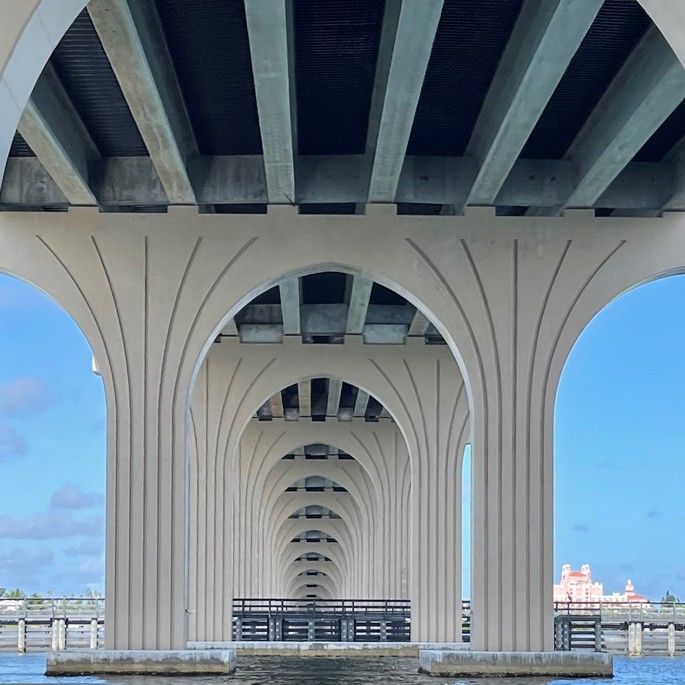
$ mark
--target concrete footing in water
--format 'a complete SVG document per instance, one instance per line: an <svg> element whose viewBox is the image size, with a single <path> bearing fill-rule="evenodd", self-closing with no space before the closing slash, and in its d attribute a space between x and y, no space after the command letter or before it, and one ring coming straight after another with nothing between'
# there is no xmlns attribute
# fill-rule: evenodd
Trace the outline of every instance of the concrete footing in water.
<svg viewBox="0 0 685 685"><path fill-rule="evenodd" d="M431 675L453 677L485 676L508 677L525 676L584 677L613 677L613 657L604 653L555 652L488 652L441 650L430 649L420 651L420 670Z"/></svg>
<svg viewBox="0 0 685 685"><path fill-rule="evenodd" d="M420 651L424 649L456 651L462 649L468 649L468 643L446 643L442 644L430 643L390 642L260 642L239 641L241 642L192 642L188 644L191 649L211 650L228 648L235 649L239 657L244 656L291 656L330 657L334 656L355 657L385 656L392 657L418 657Z"/></svg>
<svg viewBox="0 0 685 685"><path fill-rule="evenodd" d="M102 675L107 674L130 675L197 675L232 674L236 668L236 653L234 649L221 650L81 650L54 652L49 652L47 656L46 676L66 675Z"/></svg>

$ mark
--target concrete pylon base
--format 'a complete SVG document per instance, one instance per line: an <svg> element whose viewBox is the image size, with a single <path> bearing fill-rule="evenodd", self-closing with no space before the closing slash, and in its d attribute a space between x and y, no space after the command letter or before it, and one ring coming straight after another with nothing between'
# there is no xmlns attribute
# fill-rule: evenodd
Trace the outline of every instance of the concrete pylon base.
<svg viewBox="0 0 685 685"><path fill-rule="evenodd" d="M224 650L82 650L51 652L47 655L46 676L67 675L102 675L107 674L130 675L197 675L232 674L236 668L236 652L232 649Z"/></svg>
<svg viewBox="0 0 685 685"><path fill-rule="evenodd" d="M489 676L503 677L532 676L576 677L613 677L613 659L610 655L602 653L558 652L496 652L474 651L432 650L421 650L419 657L421 671L434 676L460 677Z"/></svg>
<svg viewBox="0 0 685 685"><path fill-rule="evenodd" d="M246 656L313 657L368 657L372 656L381 657L418 657L420 651L427 649L449 651L468 649L468 645L463 643L427 643L405 642L311 642L307 641L295 642L262 642L239 641L230 643L226 642L189 642L189 649L222 649L229 645L238 653L239 658Z"/></svg>

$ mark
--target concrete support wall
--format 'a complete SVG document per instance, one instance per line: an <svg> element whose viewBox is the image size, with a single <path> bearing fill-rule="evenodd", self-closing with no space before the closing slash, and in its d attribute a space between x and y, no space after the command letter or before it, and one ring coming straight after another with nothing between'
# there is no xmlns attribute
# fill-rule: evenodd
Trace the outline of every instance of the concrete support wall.
<svg viewBox="0 0 685 685"><path fill-rule="evenodd" d="M334 263L398 290L430 317L444 336L461 369L471 412L473 447L473 640L477 649L552 649L553 409L558 378L570 348L590 319L609 301L631 287L657 277L681 271L685 263L685 219L679 214L657 219L601 219L584 212L569 212L564 218L496 218L491 211L469 211L465 217L398 217L380 207L363 216L300 216L281 206L267 216L213 216L173 207L168 215L117 215L77 209L66 214L0 214L0 270L31 282L57 300L74 317L90 341L103 376L108 406L107 594L109 647L180 647L185 643L186 603L186 414L192 385L204 356L221 327L240 307L285 275L317 271ZM444 483L457 483L447 473L443 455L456 453L459 435L454 381L443 381L445 362L421 356L415 367L410 344L377 360L369 357L352 372L329 351L318 359L313 345L307 376L333 375L353 383L383 400L403 434L411 460L414 553L411 578L417 635L428 641L441 638L427 624L446 625L422 612L444 598L444 536L437 512L446 512ZM230 492L237 463L224 464L223 456L233 455L252 413L276 389L294 382L292 346L284 345L277 355L228 355L242 361L234 375L242 388L240 401L225 408L234 426L220 438L215 487ZM218 573L231 565L222 548L213 559ZM270 376L269 393L253 381ZM424 494L437 487L437 500Z"/></svg>

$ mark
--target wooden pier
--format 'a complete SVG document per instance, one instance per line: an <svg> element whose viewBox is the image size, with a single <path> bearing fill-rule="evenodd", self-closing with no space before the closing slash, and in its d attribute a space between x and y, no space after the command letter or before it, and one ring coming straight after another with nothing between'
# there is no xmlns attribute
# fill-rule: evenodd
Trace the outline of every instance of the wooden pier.
<svg viewBox="0 0 685 685"><path fill-rule="evenodd" d="M0 598L0 650L12 650L22 653L28 651L59 651L78 648L96 649L104 646L104 598L35 598Z"/></svg>
<svg viewBox="0 0 685 685"><path fill-rule="evenodd" d="M555 608L555 650L560 651L598 651L635 656L650 655L685 655L685 604L667 603L638 603L611 602L607 603L556 603Z"/></svg>

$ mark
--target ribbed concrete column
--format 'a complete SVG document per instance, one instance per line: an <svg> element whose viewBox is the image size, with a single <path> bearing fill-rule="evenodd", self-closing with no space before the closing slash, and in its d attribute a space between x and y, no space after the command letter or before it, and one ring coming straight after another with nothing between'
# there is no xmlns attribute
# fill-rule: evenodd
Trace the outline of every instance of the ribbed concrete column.
<svg viewBox="0 0 685 685"><path fill-rule="evenodd" d="M411 453L412 503L411 535L412 541L411 596L412 602L412 640L424 642L452 642L461 640L461 512L463 447L468 440L470 427L467 397L463 381L456 364L445 348L432 353L421 344L374 358L374 365L389 382L406 407L413 407L408 419L411 431L418 438L415 452Z"/></svg>
<svg viewBox="0 0 685 685"><path fill-rule="evenodd" d="M185 404L179 371L181 349L172 342L178 334L183 263L178 252L161 241L153 245L143 234L122 244L112 235L95 234L92 227L98 216L97 210L76 210L67 215L68 231L56 230L39 235L22 233L14 228L2 233L2 252L10 261L12 270L48 292L72 312L93 347L107 394L107 490L106 647L116 649L174 649L186 646L185 594L186 590L185 518L186 490Z"/></svg>

